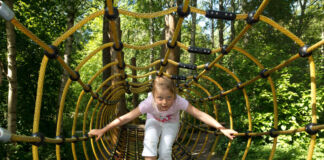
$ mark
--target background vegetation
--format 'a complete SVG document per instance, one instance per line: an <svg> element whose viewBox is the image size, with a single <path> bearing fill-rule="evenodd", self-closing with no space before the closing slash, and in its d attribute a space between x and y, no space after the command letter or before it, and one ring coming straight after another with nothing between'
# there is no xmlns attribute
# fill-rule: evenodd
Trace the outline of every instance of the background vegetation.
<svg viewBox="0 0 324 160"><path fill-rule="evenodd" d="M307 59L298 59L285 68L278 71L271 75L274 81L278 100L279 128L285 130L303 127L311 121L309 64ZM43 50L22 33L16 30L17 70L18 89L17 106L17 135L30 135L32 128L38 75L40 64L43 57ZM324 18L324 2L320 0L272 0L262 14L277 22L299 37L307 44L312 45L323 39ZM14 4L14 11L18 20L48 45L67 30L66 22L68 2L48 0L16 0ZM259 22L251 29L237 45L253 55L267 68L271 68L281 63L298 52L299 46L281 33L265 23ZM40 129L47 137L55 137L57 106L61 76L64 69L55 61L49 61L45 79ZM267 132L273 125L273 102L270 88L266 80L259 80L246 87L250 101L253 124L253 132ZM154 35L156 41L160 40L165 26L163 17L153 19L153 24L147 19L138 19L121 15L122 42L138 46L150 43L150 32ZM73 49L70 56L70 65L73 69L89 53L102 44L102 18L97 18L74 34ZM307 133L295 133L297 134L279 136L279 142L276 153L275 159L305 159L310 139ZM233 71L244 83L261 72L254 63L235 51L230 51L219 63ZM196 24L196 46L215 49L219 47L219 22L210 20L198 15ZM324 64L324 51L323 46L313 52L316 67L318 124L324 124ZM115 2L121 9L144 13L159 11L169 8L167 1L139 0L120 0ZM238 91L229 95L234 119L234 129L240 132L245 132L248 127L248 123L243 94ZM65 135L70 136L73 114L77 98L81 90L81 85L74 83L68 93L64 115L63 131ZM31 145L22 143L15 144L0 144L0 157L8 157L7 152L11 152L9 159L32 159ZM268 136L254 138L247 159L267 159L270 154L272 138ZM223 0L225 11L240 13L246 13L256 10L262 0ZM130 64L130 58L136 57L138 66L145 66L149 64L148 55L152 54L155 60L160 59L161 46L154 49L137 51L130 49L124 49L126 64ZM82 1L74 0L78 7L75 17L76 23L88 15L103 8L105 1ZM7 128L8 87L8 80L3 76L0 85L0 124L1 128ZM82 80L88 81L92 75L102 67L102 56L98 54L80 70ZM237 83L228 75L217 68L213 68L206 74L219 82L225 90L232 88ZM0 19L0 60L7 71L7 47L5 25L5 19ZM238 35L246 23L245 21L235 21L233 31L230 26L231 22L227 21L224 28L224 44L230 43L232 34ZM247 139L237 138L232 145L229 159L240 159L243 155ZM181 42L189 46L191 42L191 33L192 19L190 15L185 19L181 32ZM324 134L322 130L318 135L314 159L324 159ZM228 112L224 99L216 101L219 107L220 121L229 124ZM46 159L55 159L55 145L47 145L41 148L40 155ZM208 10L213 3L213 9L219 10L219 0L199 0L197 8ZM197 55L195 64L200 65L212 61L219 53L209 56ZM62 159L71 159L72 155L70 144L64 144ZM209 83L201 82L204 87L208 88L211 95L219 94L219 89ZM190 54L182 50L180 60L184 63L190 63ZM224 153L224 147L227 142L224 138L217 149L218 153ZM126 94L128 110L133 108L131 101L133 94ZM180 75L190 75L188 71L180 69ZM102 79L97 79L93 85L100 84ZM213 22L216 27L215 32L211 31ZM139 71L137 75L142 75L148 71ZM144 99L146 95L141 93L140 100ZM60 51L65 48L64 44L60 46ZM127 74L131 74L131 70L126 70ZM81 147L77 147L82 155ZM80 106L85 107L86 102ZM148 80L144 78L139 81Z"/></svg>

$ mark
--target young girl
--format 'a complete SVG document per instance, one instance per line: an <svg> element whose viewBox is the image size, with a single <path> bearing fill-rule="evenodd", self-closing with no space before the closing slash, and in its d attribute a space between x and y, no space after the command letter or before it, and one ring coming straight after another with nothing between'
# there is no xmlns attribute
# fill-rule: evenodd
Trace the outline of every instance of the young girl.
<svg viewBox="0 0 324 160"><path fill-rule="evenodd" d="M220 130L223 134L232 140L236 131L225 128L213 118L209 115L192 106L188 101L176 94L176 87L172 80L166 77L162 76L156 78L153 83L152 93L149 93L147 98L140 103L138 107L126 114L116 119L102 129L94 129L89 132L89 136L97 136L96 141L104 135L104 133L113 128L126 124L142 114L147 113L147 118L145 126L144 145L142 156L147 160L156 160L158 155L159 160L172 160L171 156L172 152L172 147L179 129L179 111L184 110L196 118L210 126ZM157 147L158 143L160 147Z"/></svg>

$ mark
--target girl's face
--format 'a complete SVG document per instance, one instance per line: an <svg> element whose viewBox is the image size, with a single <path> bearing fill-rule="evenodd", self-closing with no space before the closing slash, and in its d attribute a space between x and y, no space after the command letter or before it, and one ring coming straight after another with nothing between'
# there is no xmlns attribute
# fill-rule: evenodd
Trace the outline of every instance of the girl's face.
<svg viewBox="0 0 324 160"><path fill-rule="evenodd" d="M161 111L167 111L172 105L175 99L175 97L173 93L168 89L164 88L159 88L155 90L154 96L154 100L160 112Z"/></svg>

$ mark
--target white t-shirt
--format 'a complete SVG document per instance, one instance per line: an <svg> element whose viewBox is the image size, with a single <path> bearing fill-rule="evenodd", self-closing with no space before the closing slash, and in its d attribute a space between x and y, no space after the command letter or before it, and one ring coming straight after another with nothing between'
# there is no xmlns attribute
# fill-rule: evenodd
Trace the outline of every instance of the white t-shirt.
<svg viewBox="0 0 324 160"><path fill-rule="evenodd" d="M189 102L185 99L181 97L178 95L176 95L176 98L173 103L171 107L166 111L159 111L155 104L153 95L150 91L147 98L139 104L139 108L141 113L143 114L147 113L147 119L154 118L159 121L162 122L179 122L179 111L182 110L186 110L189 104Z"/></svg>

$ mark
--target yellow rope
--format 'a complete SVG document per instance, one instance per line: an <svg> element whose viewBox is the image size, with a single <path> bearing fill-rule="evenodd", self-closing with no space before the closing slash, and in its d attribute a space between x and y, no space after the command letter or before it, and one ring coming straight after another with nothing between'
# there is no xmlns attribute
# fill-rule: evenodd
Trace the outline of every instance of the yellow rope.
<svg viewBox="0 0 324 160"><path fill-rule="evenodd" d="M35 35L21 24L16 18L13 18L11 21L11 22L13 25L27 36L37 44L46 50L47 52L52 53L55 51L51 48L45 43L41 40Z"/></svg>
<svg viewBox="0 0 324 160"><path fill-rule="evenodd" d="M100 107L97 112L94 112L93 111L93 116L92 116L94 119L95 115L98 115L96 116L95 127L93 128L99 128L98 123L100 113L102 113L102 107L105 105L98 103L98 107L99 105ZM101 143L96 142L97 147L99 150L99 151L103 157L104 159L108 159L104 153L103 149L102 149L100 144L102 144L102 146L105 146L102 140L102 137L101 139ZM108 150L105 150L107 154L108 152L109 154ZM90 123L92 124L93 122L91 121ZM97 107L94 109L97 110ZM92 128L88 129L91 130L91 129ZM104 149L106 148L104 147L103 147ZM94 113L98 113L96 114Z"/></svg>
<svg viewBox="0 0 324 160"><path fill-rule="evenodd" d="M40 67L37 90L33 127L33 133L39 132L39 124L42 98L45 72L48 59L44 56ZM274 21L267 17L260 15L269 2L269 0L264 0L255 13L254 18L258 18L262 21L270 25L294 41L301 47L305 45L301 39ZM95 113L96 115L95 127L101 127L108 120L103 118L109 116L115 117L113 113L117 111L117 105L112 105L109 109L107 106L97 102L91 117L90 128L91 130ZM312 55L308 59L310 70L310 74L312 118L312 123L317 123L316 104L316 92L315 65ZM113 42L105 44L93 51L77 66L75 71L79 71L84 64L92 57L100 51L115 44L118 49L120 46L119 42L120 38L117 34L116 21L109 21L112 32ZM85 18L55 40L52 44L57 46L66 39L91 20L106 13L102 10L94 13ZM246 56L257 65L261 70L265 67L255 58L250 54L242 49L235 46L237 43L252 26L248 23L235 39L231 42L226 51L234 49ZM152 13L136 13L119 9L120 14L137 18L153 18L170 14L177 11L177 6L166 10ZM40 46L50 53L55 51L51 48L21 24L15 17L10 22L18 29ZM126 82L122 80L110 86L102 95L108 100L116 100L125 93L125 87L120 85ZM65 86L60 104L57 123L56 135L60 136L65 99L72 80L68 80ZM117 61L108 64L95 73L95 75L89 80L88 84L91 84L102 72L110 67L123 64L122 51L117 51ZM278 117L276 91L273 83L271 77L267 77L271 88L273 96L274 118L274 128L278 129ZM148 91L151 80L140 83L129 83L131 93L140 93ZM223 57L223 53L214 59L207 68L217 67L225 71L239 83L241 81L230 70L216 63ZM166 44L168 40L162 40L149 45L137 46L129 44L124 44L124 47L137 50L143 50ZM286 66L300 57L298 53L268 71L264 75L270 74ZM40 138L36 137L13 135L10 141L25 142L39 142ZM113 148L113 142L102 141L101 145L97 143L97 148L101 154L105 159L104 151L110 154L109 149ZM76 134L75 133L80 103L84 94L83 90L79 96L75 110L74 119L72 129L72 135ZM186 138L189 131L188 127L181 127L179 133L185 132L182 138L181 143L187 147L192 139L193 135L195 129L192 129L188 141L185 143ZM226 95L239 89L235 87L224 92L226 102L229 110L230 128L233 128L233 120L230 103ZM175 44L179 35L184 18L180 16L176 28L171 40L171 45ZM249 130L252 131L252 123L248 98L245 88L242 89L245 100L249 123ZM221 90L224 88L213 79L204 75L208 70L204 70L198 74L198 79L201 78L211 82ZM151 68L158 65L161 62L158 60L144 67L125 65L132 70L142 70ZM312 135L309 146L307 159L312 159L312 155L315 147L316 135ZM188 85L193 85L206 93L209 98L215 99L221 95L212 96L207 89L192 80ZM73 77L77 76L75 72L66 64L60 56L57 59L63 68ZM84 112L83 125L83 135L85 132L87 115L93 100L91 96ZM111 80L124 74L124 69L121 72L110 77L100 84L96 91L96 93ZM272 132L275 134L288 134L305 131L305 127L294 129L295 130L277 131ZM168 59L171 50L168 48L163 60L175 66L179 66L179 62ZM321 40L307 49L308 53L324 45L324 40ZM156 73L158 71L153 71L142 75L129 75L130 78L137 79L147 77ZM243 87L252 83L261 78L259 74L253 78L239 85ZM198 127L198 134L194 143L190 150L194 151L203 130ZM273 159L276 148L277 136L273 141L273 146L270 154L269 159ZM33 159L39 159L38 154L38 147L32 145ZM45 137L43 142L50 143L57 143L62 140ZM113 14L113 1L107 0L107 5L109 14ZM91 144L92 150L96 159L100 159L99 152L98 154L91 138ZM197 8L191 7L191 11L203 15L207 12ZM247 18L248 14L236 14L236 20L243 20ZM249 133L250 136L255 136L270 135L269 131L260 133ZM245 159L251 143L250 137L242 159ZM189 0L186 0L183 5L183 12L187 12L189 5ZM56 145L56 153L57 159L61 159L60 152L60 145ZM86 143L82 141L85 158L89 159L86 147ZM177 45L184 50L188 50L187 45L177 41ZM198 155L198 158L206 146L208 138L208 134ZM199 91L188 88L186 94L190 96L189 92L192 92L200 96ZM225 152L223 159L226 159L231 145L230 141ZM77 159L74 142L72 145L73 159ZM110 136L117 136L118 130L116 129L111 132L109 132ZM219 136L216 137L211 151L215 149ZM313 127L319 130L324 129L324 124ZM222 48L212 49L212 53L220 52ZM79 84L84 88L88 87L80 80L78 80ZM214 101L214 112L217 120L217 109ZM76 140L68 137L65 142L73 142ZM204 69L205 65L197 65L197 69ZM237 136L245 136L245 133L238 133ZM163 73L166 77L172 77L168 73ZM161 74L164 68L162 65L159 70ZM193 76L186 76L188 80L193 79ZM207 158L211 160L212 151ZM208 98L204 98L204 103L204 107ZM91 95L94 96L95 92L91 91ZM215 133L212 131L205 131L209 133ZM102 112L101 118L98 113ZM184 84L179 85L184 87ZM196 124L196 119L193 123ZM95 112L99 108L98 112ZM185 159L187 155L183 159Z"/></svg>
<svg viewBox="0 0 324 160"><path fill-rule="evenodd" d="M311 87L311 98L312 116L311 114L312 119L312 123L317 123L316 104L316 79L315 68L315 64L312 56L311 55L308 59L310 70L310 77L311 83L310 81ZM312 156L313 154L316 141L316 134L311 136L311 141L308 150L308 154L307 159L310 160L312 159Z"/></svg>
<svg viewBox="0 0 324 160"><path fill-rule="evenodd" d="M75 133L77 121L79 110L80 104L83 96L85 92L83 91L82 90L78 98L76 107L75 108L75 113L73 119L72 130L71 134L73 135L71 136L75 135ZM72 151L74 160L77 160L77 156L75 147L75 143L72 143L71 148L72 146Z"/></svg>
<svg viewBox="0 0 324 160"><path fill-rule="evenodd" d="M104 121L103 117L107 117L108 115L109 110L105 108L107 108L108 107L103 107L106 105L101 105L100 109L98 110L104 110L100 112L102 113L101 117L98 118L100 118L99 125L99 126L95 128L103 128L104 126ZM106 141L103 140L103 138L100 140L103 147L105 151L106 154L107 152L110 157L112 155L110 151L109 151L107 147L111 148L112 147L107 141L107 145L105 144ZM97 119L99 115L97 112ZM106 140L106 136L104 136L104 140L105 138Z"/></svg>
<svg viewBox="0 0 324 160"><path fill-rule="evenodd" d="M112 41L111 43L107 43L101 46L93 51L79 63L75 70L78 71L80 70L83 65L87 62L96 54L100 51L101 51L106 48L111 47L113 45Z"/></svg>
<svg viewBox="0 0 324 160"><path fill-rule="evenodd" d="M265 22L269 24L280 31L282 33L291 39L295 42L300 46L304 46L304 43L295 35L283 27L281 26L277 23L267 17L263 16L260 16L260 20Z"/></svg>
<svg viewBox="0 0 324 160"><path fill-rule="evenodd" d="M189 130L187 127L186 130L185 134L182 139L181 143L184 143L185 140L187 140L187 142L184 146L186 147L184 148L187 148L191 140L194 133L194 130L196 129L193 128L188 139L186 139L186 134L187 134ZM189 88L187 89L195 93L200 97L201 97L201 95L196 93L199 93L194 89ZM180 151L175 154L178 155L182 152ZM194 123L195 125L197 120L195 119L194 119ZM182 157L182 159L186 159L188 157Z"/></svg>
<svg viewBox="0 0 324 160"><path fill-rule="evenodd" d="M236 16L236 20L244 20L249 16L246 14L237 14Z"/></svg>
<svg viewBox="0 0 324 160"><path fill-rule="evenodd" d="M94 111L92 113L92 117L91 115L89 129L90 131L93 127L92 126L95 112L97 109L99 105L99 104L98 102L95 106ZM96 159L97 160L99 159L99 157L95 149L94 142L92 138L90 139L91 145L91 147L93 152ZM100 152L103 152L100 150L99 148Z"/></svg>
<svg viewBox="0 0 324 160"><path fill-rule="evenodd" d="M267 78L269 83L270 83L271 88L273 97L273 101L274 115L274 129L278 129L278 112L276 93L275 89L271 76L270 76ZM269 158L270 160L274 158L273 157L276 149L277 142L277 138L279 137L275 137L273 141L273 145L271 153Z"/></svg>
<svg viewBox="0 0 324 160"><path fill-rule="evenodd" d="M228 143L227 148L223 157L223 160L226 160L227 156L228 156L229 150L231 146L231 139Z"/></svg>
<svg viewBox="0 0 324 160"><path fill-rule="evenodd" d="M135 66L129 65L128 64L125 66L133 70L141 70L148 69L152 67L158 65L156 64L160 64L160 61L158 60L144 67Z"/></svg>
<svg viewBox="0 0 324 160"><path fill-rule="evenodd" d="M106 98L107 100L111 95L111 93L115 87L120 87L118 86L122 84L125 82L120 81L122 82L117 82L114 84L113 84L106 89L103 93L103 94ZM100 90L103 86L114 78L122 75L120 75L120 74L118 75L113 76L115 77L110 77L103 82L99 87L98 89Z"/></svg>
<svg viewBox="0 0 324 160"><path fill-rule="evenodd" d="M249 125L248 131L252 131L252 121L250 109L250 106L247 93L245 88L242 89L245 100L248 117ZM252 141L252 140L251 136L248 140L248 141L244 154L242 159L244 160L246 157Z"/></svg>
<svg viewBox="0 0 324 160"><path fill-rule="evenodd" d="M44 56L41 65L38 79L37 90L36 99L34 116L33 127L33 133L37 133L39 130L40 113L42 101L43 89L45 73L48 60L48 58ZM38 147L34 145L32 147L33 158L34 160L38 160L39 159L38 154Z"/></svg>
<svg viewBox="0 0 324 160"><path fill-rule="evenodd" d="M320 41L315 44L307 49L307 52L310 52L318 48L323 45L324 45L324 39Z"/></svg>
<svg viewBox="0 0 324 160"><path fill-rule="evenodd" d="M82 135L83 134L87 134L85 133L86 127L86 122L88 115L89 108L93 100L92 96L89 101L84 112L83 121ZM87 151L86 143L85 142L81 143L83 144L83 147L84 153L87 158L88 160L89 158Z"/></svg>
<svg viewBox="0 0 324 160"><path fill-rule="evenodd" d="M196 8L191 6L190 9L191 12L197 13L203 15L207 14L206 13L206 11Z"/></svg>
<svg viewBox="0 0 324 160"><path fill-rule="evenodd" d="M28 136L24 135L20 135L12 134L12 136L10 140L12 142L30 142L28 143L35 142L40 142L40 138L36 137ZM273 131L273 134L278 135L287 135L306 131L305 127L301 127L299 128L287 130ZM47 143L58 143L62 141L61 139L52 138L46 137L44 137L44 142ZM252 132L247 135L251 136L259 136L270 135L270 132ZM324 125L322 123L321 125L317 125L312 127L312 130L316 131L320 131L324 129ZM213 130L209 130L205 132L207 132L212 134L221 135L223 134L220 132L215 133ZM75 141L75 138L66 138L66 142L71 142ZM237 136L244 136L247 134L245 133L238 133L234 135ZM87 138L81 137L80 136L79 140L84 140Z"/></svg>
<svg viewBox="0 0 324 160"><path fill-rule="evenodd" d="M107 6L108 7L108 11L109 15L112 15L113 13L113 1L111 0L106 0Z"/></svg>
<svg viewBox="0 0 324 160"><path fill-rule="evenodd" d="M162 45L167 43L167 40L162 40L157 42L156 42L152 44L141 46L136 46L128 44L124 43L126 44L123 44L125 48L127 48L139 50L149 49L154 47Z"/></svg>
<svg viewBox="0 0 324 160"><path fill-rule="evenodd" d="M138 13L127 11L128 10L119 9L119 13L124 15L131 16L137 18L154 18L166 15L176 11L177 9L177 7L174 7L170 8L166 10L157 12L147 13Z"/></svg>
<svg viewBox="0 0 324 160"><path fill-rule="evenodd" d="M98 11L90 15L82 20L76 24L71 28L55 40L53 43L54 46L58 46L59 44L70 36L87 23L91 20L93 20L95 18L104 14L104 13L103 9L102 11Z"/></svg>
<svg viewBox="0 0 324 160"><path fill-rule="evenodd" d="M248 24L248 25L245 26L245 27L239 34L230 44L231 45L228 45L227 49L226 47L226 52L229 52L234 46L243 36L252 26Z"/></svg>
<svg viewBox="0 0 324 160"><path fill-rule="evenodd" d="M215 140L211 148L211 151L213 152L210 152L207 158L207 160L211 160L211 156L212 156L217 153L215 151L216 147L217 143L218 144L220 136L217 136L215 139Z"/></svg>
<svg viewBox="0 0 324 160"><path fill-rule="evenodd" d="M271 0L263 0L262 4L260 5L255 14L253 18L255 19L260 16L261 13L265 8L270 1Z"/></svg>
<svg viewBox="0 0 324 160"><path fill-rule="evenodd" d="M247 94L245 88L242 89L243 93L246 103L246 107L248 116L249 124L249 131L253 130L252 129L252 120L250 111L250 107ZM228 69L218 64L215 64L215 67L217 67L223 70L229 74L239 83L240 81L234 73L233 73ZM242 159L245 159L247 155L248 150L251 144L251 140L253 139L249 138L246 149L245 150L244 154Z"/></svg>
<svg viewBox="0 0 324 160"><path fill-rule="evenodd" d="M204 150L206 146L208 139L208 135L209 137L208 133L205 137L205 140L201 148L199 153L198 154L197 158L198 160L201 154ZM205 88L199 84L197 83L195 83L195 87L196 86L201 89L206 93L208 97L211 96L211 95L206 88ZM208 112L207 108L206 106L204 112ZM197 144L198 142L199 136L197 136ZM202 124L201 121L200 124ZM200 135L200 132L199 133Z"/></svg>

